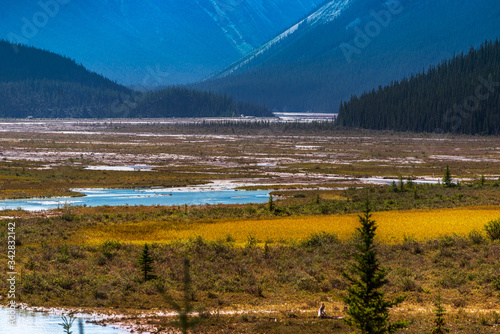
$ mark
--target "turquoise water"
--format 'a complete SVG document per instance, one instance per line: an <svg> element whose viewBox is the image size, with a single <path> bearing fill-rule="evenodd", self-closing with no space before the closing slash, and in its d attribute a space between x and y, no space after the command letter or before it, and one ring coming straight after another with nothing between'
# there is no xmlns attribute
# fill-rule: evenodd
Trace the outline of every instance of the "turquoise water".
<svg viewBox="0 0 500 334"><path fill-rule="evenodd" d="M16 326L10 326L8 319L8 309L0 307L0 334L51 334L64 333L63 328L58 324L62 322L61 316L49 315L44 313L16 310ZM111 328L110 326L105 327L87 323L82 320L83 329L83 333L90 334L126 334L130 332L122 330ZM75 320L71 329L74 334L80 334L78 323L78 320Z"/></svg>
<svg viewBox="0 0 500 334"><path fill-rule="evenodd" d="M5 209L13 209L22 208L23 210L34 211L53 209L61 207L65 205L85 205L91 207L109 205L109 206L138 205L143 205L147 206L156 205L174 205L231 204L266 203L269 196L269 191L238 191L230 189L211 191L204 188L201 190L194 187L189 188L139 189L76 189L74 190L85 194L87 196L74 198L65 197L53 198L37 198L17 200L10 200L0 201L0 210Z"/></svg>

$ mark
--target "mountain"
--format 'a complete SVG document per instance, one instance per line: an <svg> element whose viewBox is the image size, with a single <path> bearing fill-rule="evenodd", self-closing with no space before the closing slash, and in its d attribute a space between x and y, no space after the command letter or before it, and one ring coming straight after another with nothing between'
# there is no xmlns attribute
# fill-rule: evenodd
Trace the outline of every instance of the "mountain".
<svg viewBox="0 0 500 334"><path fill-rule="evenodd" d="M472 49L466 54L461 54L451 60L443 62L438 66L432 67L424 74L420 74L382 88L352 98L341 106L337 120L337 125L349 127L359 127L373 129L387 129L399 131L430 132L444 132L466 134L477 134L496 135L500 134L500 66L500 41L486 42L477 50Z"/></svg>
<svg viewBox="0 0 500 334"><path fill-rule="evenodd" d="M0 15L0 37L18 43L30 45L70 57L89 69L126 85L147 86L160 86L197 81L230 64L282 31L320 4L322 0L124 0L88 0L84 1L50 0L33 1L19 0L4 3Z"/></svg>
<svg viewBox="0 0 500 334"><path fill-rule="evenodd" d="M477 47L485 40L500 37L500 2L496 0L480 0L476 1L462 0L335 0L328 1L317 10L284 32L225 69L192 87L227 93L235 98L255 102L280 111L303 111L336 112L342 100L347 100L353 94L361 93L421 71L471 47Z"/></svg>
<svg viewBox="0 0 500 334"><path fill-rule="evenodd" d="M229 97L206 92L200 92L183 88L170 88L150 93L137 93L87 69L68 58L46 51L0 40L0 117L18 118L31 116L38 118L69 118L150 117L212 117L237 116L241 114L261 116L273 116L266 108L246 103L237 103Z"/></svg>
<svg viewBox="0 0 500 334"><path fill-rule="evenodd" d="M66 117L101 117L106 109L110 110L111 105L120 103L122 99L131 96L132 91L77 64L71 59L46 51L30 47L13 44L0 40L0 117L25 117L30 116L47 118Z"/></svg>

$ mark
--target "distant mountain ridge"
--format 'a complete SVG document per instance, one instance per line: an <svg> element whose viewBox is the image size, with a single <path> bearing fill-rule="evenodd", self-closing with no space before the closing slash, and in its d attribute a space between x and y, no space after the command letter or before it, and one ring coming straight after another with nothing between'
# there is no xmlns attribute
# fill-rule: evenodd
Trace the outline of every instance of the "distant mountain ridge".
<svg viewBox="0 0 500 334"><path fill-rule="evenodd" d="M361 93L421 71L426 68L463 51L467 51L472 46L477 47L485 40L500 37L500 2L493 0L470 1L466 0L400 0L336 0L327 2L315 12L293 26L287 31L215 75L191 87L227 93L235 98L262 104L278 111L294 110L299 111L336 112L341 102L349 99L351 95Z"/></svg>
<svg viewBox="0 0 500 334"><path fill-rule="evenodd" d="M77 82L83 85L96 88L111 89L121 92L130 93L129 89L93 72L89 71L84 67L75 63L72 59L58 55L52 52L39 49L27 46L13 45L9 42L0 40L0 82L17 82L27 80L54 80L66 82Z"/></svg>
<svg viewBox="0 0 500 334"><path fill-rule="evenodd" d="M324 3L319 9L311 13L294 25L268 42L257 48L226 68L208 77L208 79L224 77L236 72L241 69L246 65L250 64L253 60L271 50L275 46L289 37L299 30L299 28L304 28L306 25L313 26L317 24L325 24L332 21L338 16L351 0L338 0L336 1Z"/></svg>
<svg viewBox="0 0 500 334"><path fill-rule="evenodd" d="M22 118L31 116L37 118L102 118L149 117L153 118L166 117L220 117L237 116L241 114L261 116L273 116L266 108L247 103L236 103L232 98L223 95L196 91L183 88L173 87L151 93L137 93L102 76L90 71L66 57L31 47L16 45L0 40L0 117L9 118Z"/></svg>
<svg viewBox="0 0 500 334"><path fill-rule="evenodd" d="M89 0L83 1L49 0L37 1L19 0L5 3L0 14L0 38L49 50L71 57L89 69L126 85L151 86L178 84L200 80L237 60L288 27L321 3L323 0L123 0Z"/></svg>

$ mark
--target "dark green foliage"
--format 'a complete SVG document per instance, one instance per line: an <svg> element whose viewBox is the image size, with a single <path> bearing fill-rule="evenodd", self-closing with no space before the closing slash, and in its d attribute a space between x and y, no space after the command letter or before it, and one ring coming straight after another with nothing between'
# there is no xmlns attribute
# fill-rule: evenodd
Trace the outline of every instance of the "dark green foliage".
<svg viewBox="0 0 500 334"><path fill-rule="evenodd" d="M485 232L486 230L487 235L492 241L496 240L500 240L500 219L496 219L498 220L491 221L486 224L484 228Z"/></svg>
<svg viewBox="0 0 500 334"><path fill-rule="evenodd" d="M62 317L62 323L58 324L61 326L62 326L65 334L72 334L71 328L75 320L75 318L71 315L67 316L69 317L63 316Z"/></svg>
<svg viewBox="0 0 500 334"><path fill-rule="evenodd" d="M482 174L479 180L479 183L482 188L485 184L486 182L486 180L484 174Z"/></svg>
<svg viewBox="0 0 500 334"><path fill-rule="evenodd" d="M199 323L199 319L191 319L190 314L195 310L191 302L193 294L192 287L192 282L190 272L190 262L188 258L184 258L184 265L183 288L183 299L181 304L177 303L171 296L167 296L167 302L178 314L178 321L174 323L182 332L183 334L187 334L189 329L193 328Z"/></svg>
<svg viewBox="0 0 500 334"><path fill-rule="evenodd" d="M274 206L273 197L271 193L269 196L268 206L268 210L271 212L275 211L274 210Z"/></svg>
<svg viewBox="0 0 500 334"><path fill-rule="evenodd" d="M361 330L361 334L371 334L394 333L399 329L406 327L406 323L401 321L389 323L389 309L397 305L403 301L406 297L399 297L392 301L386 301L384 298L385 293L379 290L388 283L386 276L386 269L380 267L377 257L377 251L374 245L375 234L377 227L374 220L371 220L371 211L370 204L367 200L363 214L359 216L361 227L357 228L359 240L356 246L357 253L354 256L355 262L350 265L349 273L344 273L344 277L346 278L350 285L347 290L348 295L343 299L348 306L346 323Z"/></svg>
<svg viewBox="0 0 500 334"><path fill-rule="evenodd" d="M247 115L265 117L273 117L272 113L264 107L242 102L236 103L232 98L225 95L193 90L181 87L170 87L162 90L141 95L137 97L133 100L134 104L129 111L129 117L145 117L149 118L174 117L238 117L242 115Z"/></svg>
<svg viewBox="0 0 500 334"><path fill-rule="evenodd" d="M154 269L153 265L154 261L154 260L149 250L149 245L145 244L141 254L138 261L140 267L143 274L144 281L147 281L155 277L151 274Z"/></svg>
<svg viewBox="0 0 500 334"><path fill-rule="evenodd" d="M447 164L445 171L443 179L443 183L446 187L450 187L454 184L452 182L451 173L448 165Z"/></svg>
<svg viewBox="0 0 500 334"><path fill-rule="evenodd" d="M496 135L500 134L500 116L499 112L500 98L498 83L500 79L500 41L486 42L477 50L471 49L468 54L461 54L451 60L444 62L438 66L430 67L427 72L391 84L363 94L359 97L354 96L349 101L341 104L337 121L338 125L348 127L358 127L372 129L387 129L399 131L430 132L434 131L464 134L485 134Z"/></svg>
<svg viewBox="0 0 500 334"><path fill-rule="evenodd" d="M439 295L436 303L435 304L436 307L435 312L434 326L431 332L431 334L444 334L450 331L451 330L447 328L446 329L444 315L445 317L446 312L442 304L441 296Z"/></svg>
<svg viewBox="0 0 500 334"><path fill-rule="evenodd" d="M395 181L394 180L391 184L391 191L394 192L398 192L399 190Z"/></svg>

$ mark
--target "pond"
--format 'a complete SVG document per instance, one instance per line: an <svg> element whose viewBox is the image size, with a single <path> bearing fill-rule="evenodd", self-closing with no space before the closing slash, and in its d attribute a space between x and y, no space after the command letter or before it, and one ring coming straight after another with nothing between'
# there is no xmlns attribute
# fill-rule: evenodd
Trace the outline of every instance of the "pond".
<svg viewBox="0 0 500 334"><path fill-rule="evenodd" d="M0 334L51 334L64 333L63 327L59 325L62 321L61 316L58 315L20 310L16 310L16 326L11 326L8 319L9 315L9 309L0 307ZM125 334L129 333L128 331L116 329L109 326L105 327L92 324L82 321L83 329L83 333L92 334ZM75 334L79 334L78 319L73 324L71 331Z"/></svg>
<svg viewBox="0 0 500 334"><path fill-rule="evenodd" d="M221 187L193 186L194 187L150 189L72 189L86 195L83 197L70 197L38 198L0 201L0 210L20 208L29 211L39 211L59 208L68 205L83 205L91 207L109 205L109 206L140 205L150 206L155 205L172 205L235 204L262 203L267 202L269 195L269 191L239 191L234 189Z"/></svg>

